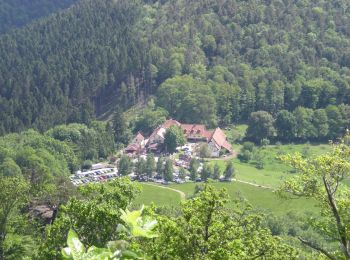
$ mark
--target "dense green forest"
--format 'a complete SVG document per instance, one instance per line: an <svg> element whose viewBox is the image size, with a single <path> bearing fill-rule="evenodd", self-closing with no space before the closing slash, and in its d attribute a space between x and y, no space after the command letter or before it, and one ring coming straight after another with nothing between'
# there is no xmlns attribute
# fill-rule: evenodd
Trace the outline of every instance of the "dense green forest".
<svg viewBox="0 0 350 260"><path fill-rule="evenodd" d="M281 159L295 168L300 173L289 179L275 192L282 199L294 199L298 197L306 197L315 201L321 217L307 216L291 212L283 216L275 216L251 207L246 200L238 194L230 197L225 189L217 190L208 183L196 186L194 193L176 207L158 207L154 205L137 211L131 211L141 206L133 203L140 192L140 185L132 181L126 176L104 183L92 183L77 187L72 185L68 178L70 172L80 166L83 160L100 156L101 147L108 148L113 136L107 124L93 122L90 127L81 124L61 125L41 134L33 130L6 135L0 139L0 259L104 259L108 256L113 259L275 259L350 259L349 236L349 188L343 181L349 178L350 166L349 160L350 146L349 136L345 136L343 142L334 146L328 153L314 157L306 158L300 154L294 155L283 155ZM37 208L50 209L53 213L45 216L36 213ZM112 151L104 151L107 155L112 155ZM84 154L85 150L94 152ZM69 249L62 251L68 245Z"/></svg>
<svg viewBox="0 0 350 260"><path fill-rule="evenodd" d="M0 3L0 34L5 33L14 28L20 27L25 25L35 20L48 15L58 10L67 8L78 0L15 0L2 0Z"/></svg>
<svg viewBox="0 0 350 260"><path fill-rule="evenodd" d="M108 125L100 122L92 122L90 127L78 124L57 126L46 133L41 134L33 130L6 135L0 138L0 196L1 200L0 207L0 259L21 259L25 255L31 255L30 251L36 248L36 244L44 227L42 218L34 221L33 208L43 206L53 209L66 202L75 192L75 188L68 178L72 172L80 168L85 160L92 160L105 159L114 152L114 139Z"/></svg>
<svg viewBox="0 0 350 260"><path fill-rule="evenodd" d="M329 152L309 158L306 154L287 155L279 153L279 159L291 167L290 176L275 193L281 200L305 197L314 202L318 217L293 214L274 216L253 208L238 194L230 198L226 190L215 190L210 184L211 166L203 162L201 176L207 183L196 186L195 191L175 207L158 207L154 205L140 210L135 201L141 190L139 185L124 177L103 183L92 183L76 187L69 180L70 173L95 161L118 160L119 175L128 175L134 166L135 173L162 174L165 180L172 181L174 169L171 160L163 158L156 163L152 154L134 164L128 156L115 155L116 148L128 144L134 130L148 134L168 117L187 123L204 123L210 128L245 122L248 126L244 138L259 144L265 149L271 141L295 142L322 141L341 137L350 124L350 1L276 0L106 0L36 1L0 1L0 259L100 259L108 257L120 259L350 259L350 193L348 184L350 168L350 138L347 134L329 147ZM172 151L183 132L174 128L167 132L167 148ZM239 156L240 161L250 161L255 145L245 141ZM235 165L228 159L224 175L227 182L235 173ZM196 180L200 161L192 160L190 167L191 179ZM98 117L112 119L111 123L96 121ZM48 209L49 215L38 214L38 209ZM142 108L133 114L131 107Z"/></svg>
<svg viewBox="0 0 350 260"><path fill-rule="evenodd" d="M170 109L157 92L158 87L165 89L175 82L189 87L190 95L180 102L180 110L168 111L170 116L186 121L192 121L191 112L196 115L195 120L209 125L234 123L248 120L253 111L267 111L275 120L282 109L292 112L302 107L315 111L326 109L327 117L343 113L344 104L350 104L350 59L349 2L340 0L332 1L241 1L237 0L217 1L138 1L85 0L62 12L41 20L22 29L11 32L0 37L0 104L1 108L0 133L6 133L32 127L43 131L59 123L86 122L96 115L100 115L118 105L125 109L136 103L141 102L150 94L158 94L157 105ZM341 118L341 129L319 134L313 139L334 137L334 133L343 132L349 124L348 119ZM340 111L330 113L334 106L338 107ZM324 117L324 112L317 112L319 119ZM176 97L176 88L171 92ZM302 134L294 133L297 138Z"/></svg>

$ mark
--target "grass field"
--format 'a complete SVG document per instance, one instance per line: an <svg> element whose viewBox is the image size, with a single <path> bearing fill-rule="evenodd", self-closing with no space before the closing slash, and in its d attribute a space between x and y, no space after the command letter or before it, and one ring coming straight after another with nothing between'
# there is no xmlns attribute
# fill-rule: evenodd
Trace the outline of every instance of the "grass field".
<svg viewBox="0 0 350 260"><path fill-rule="evenodd" d="M214 183L210 184L219 189L226 189L231 199L239 197L247 200L252 205L254 209L264 211L262 212L271 213L277 215L283 215L291 211L301 213L316 212L313 201L305 199L301 199L285 200L280 198L271 190L265 189L242 183L232 182L234 183ZM159 206L178 206L180 201L180 195L176 192L162 188L159 188L145 184L142 184L143 191L134 203L136 205L144 204L149 205L152 203ZM188 196L192 195L197 184L195 183L187 183L185 184L174 184L167 187L184 192ZM232 199L228 206L233 206Z"/></svg>
<svg viewBox="0 0 350 260"><path fill-rule="evenodd" d="M270 190L261 188L246 184L235 182L230 183L214 183L210 184L219 189L225 188L231 198L241 197L247 200L254 208L254 209L261 210L268 213L272 213L278 215L283 215L290 211L301 212L315 212L316 210L315 206L313 201L305 199L300 199L286 200L282 199ZM187 184L175 185L171 185L172 188L177 189L182 191L188 195L192 194L196 185L195 183L185 183ZM229 206L233 204L229 202Z"/></svg>
<svg viewBox="0 0 350 260"><path fill-rule="evenodd" d="M288 145L270 145L261 150L263 157L264 169L257 169L253 163L243 163L236 159L233 160L236 173L236 179L274 188L279 187L284 180L293 176L292 168L278 160L278 156L286 154L293 154L297 152L304 154L309 157L315 156L329 151L330 147L328 144L319 144L315 145L309 144L292 144ZM217 160L206 160L212 165L218 164L223 172L227 163L223 160Z"/></svg>
<svg viewBox="0 0 350 260"><path fill-rule="evenodd" d="M153 203L158 206L175 206L179 204L181 200L181 198L180 194L174 191L168 190L161 187L152 186L147 184L141 184L142 190L141 194L140 194L134 202L135 205L140 205L142 204L149 205Z"/></svg>

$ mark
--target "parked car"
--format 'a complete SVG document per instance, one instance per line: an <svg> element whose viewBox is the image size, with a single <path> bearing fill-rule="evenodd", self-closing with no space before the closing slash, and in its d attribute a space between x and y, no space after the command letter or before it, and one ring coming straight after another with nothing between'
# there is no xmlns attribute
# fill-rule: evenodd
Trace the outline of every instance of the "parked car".
<svg viewBox="0 0 350 260"><path fill-rule="evenodd" d="M185 181L179 178L176 178L174 181L176 182L174 183L181 184L185 183Z"/></svg>

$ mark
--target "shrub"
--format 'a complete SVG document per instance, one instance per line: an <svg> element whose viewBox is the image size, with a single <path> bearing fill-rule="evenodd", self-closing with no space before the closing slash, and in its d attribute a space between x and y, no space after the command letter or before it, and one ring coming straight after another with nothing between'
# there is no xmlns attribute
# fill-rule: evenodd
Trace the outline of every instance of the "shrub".
<svg viewBox="0 0 350 260"><path fill-rule="evenodd" d="M89 160L85 160L83 163L81 168L84 170L88 170L92 168L92 162Z"/></svg>

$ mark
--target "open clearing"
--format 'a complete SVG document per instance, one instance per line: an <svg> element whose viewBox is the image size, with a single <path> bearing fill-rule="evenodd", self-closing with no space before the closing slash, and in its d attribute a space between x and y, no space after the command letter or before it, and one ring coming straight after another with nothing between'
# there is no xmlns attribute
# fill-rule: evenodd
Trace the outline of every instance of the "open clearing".
<svg viewBox="0 0 350 260"><path fill-rule="evenodd" d="M144 205L149 205L153 203L158 206L178 206L182 198L181 191L178 189L176 189L180 191L171 190L166 186L159 186L151 184L141 183L142 191L140 195L138 196L134 202L135 205L146 204Z"/></svg>
<svg viewBox="0 0 350 260"><path fill-rule="evenodd" d="M292 168L278 160L278 156L289 154L293 154L297 152L304 154L309 157L319 155L328 152L331 147L327 144L292 144L288 145L270 145L260 150L263 155L264 169L257 169L254 164L254 161L249 163L243 163L236 159L233 160L236 173L235 177L239 180L273 188L277 188L281 185L283 181L295 175L296 174L291 172ZM218 164L223 172L225 168L226 162L225 160L210 160L209 158L208 162L212 165Z"/></svg>
<svg viewBox="0 0 350 260"><path fill-rule="evenodd" d="M285 200L278 197L273 191L259 187L256 187L248 184L236 182L230 183L210 183L218 189L226 189L231 199L228 205L229 207L233 206L233 198L244 198L252 205L254 209L268 213L272 213L276 215L283 215L290 211L301 213L315 212L316 210L313 201L305 199L301 199ZM180 194L174 190L166 189L163 187L158 187L155 185L142 184L143 191L134 203L135 204L142 204L149 205L152 203L159 206L178 206L181 199ZM195 189L196 183L188 183L184 184L175 184L167 186L166 187L180 191L186 194L187 197L192 195Z"/></svg>

